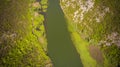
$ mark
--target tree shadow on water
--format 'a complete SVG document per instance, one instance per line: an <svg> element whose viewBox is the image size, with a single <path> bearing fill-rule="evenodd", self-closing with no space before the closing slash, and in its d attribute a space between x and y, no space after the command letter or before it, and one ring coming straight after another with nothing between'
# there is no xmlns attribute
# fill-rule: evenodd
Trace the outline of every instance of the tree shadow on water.
<svg viewBox="0 0 120 67"><path fill-rule="evenodd" d="M48 0L47 19L46 17L47 21L46 24L46 28L48 44L48 53L53 63L54 67L83 67L81 61L80 62L80 57L75 48L71 39L70 34L67 28L66 19L64 18L64 14L59 4L59 0Z"/></svg>

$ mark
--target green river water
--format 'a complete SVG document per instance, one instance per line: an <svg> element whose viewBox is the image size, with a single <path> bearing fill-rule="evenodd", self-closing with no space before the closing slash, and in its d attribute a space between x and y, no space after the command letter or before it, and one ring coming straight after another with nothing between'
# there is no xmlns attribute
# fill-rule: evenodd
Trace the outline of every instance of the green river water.
<svg viewBox="0 0 120 67"><path fill-rule="evenodd" d="M64 14L59 4L59 0L49 0L48 3L47 16L46 31L48 43L48 54L50 57L54 66L55 67L82 67L82 63L81 62L80 57L75 48L71 39L70 34L67 28L67 23L65 17L64 19Z"/></svg>

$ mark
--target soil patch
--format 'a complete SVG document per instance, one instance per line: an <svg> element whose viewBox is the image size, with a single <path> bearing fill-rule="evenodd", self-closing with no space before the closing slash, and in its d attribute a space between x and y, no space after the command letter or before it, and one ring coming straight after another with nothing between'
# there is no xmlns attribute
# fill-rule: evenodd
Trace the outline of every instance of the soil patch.
<svg viewBox="0 0 120 67"><path fill-rule="evenodd" d="M93 45L90 45L89 48L90 56L91 54L92 58L94 58L98 63L103 64L104 59L102 53L98 47Z"/></svg>

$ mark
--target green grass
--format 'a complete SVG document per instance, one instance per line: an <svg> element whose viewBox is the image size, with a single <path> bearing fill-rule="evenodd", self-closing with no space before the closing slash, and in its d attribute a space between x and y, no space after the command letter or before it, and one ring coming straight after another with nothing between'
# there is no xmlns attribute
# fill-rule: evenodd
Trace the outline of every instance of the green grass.
<svg viewBox="0 0 120 67"><path fill-rule="evenodd" d="M89 67L87 66L92 67L99 67L97 64L96 60L93 59L90 54L88 50L89 43L81 38L79 34L75 31L74 26L73 24L69 23L71 21L68 21L68 26L69 24L68 28L71 34L72 40L79 54L80 54L80 58L82 62L84 67Z"/></svg>
<svg viewBox="0 0 120 67"><path fill-rule="evenodd" d="M85 67L89 67L87 66L92 67L96 67L97 63L96 62L90 55L89 51L88 50L88 46L89 44L80 38L79 34L75 33L72 33L72 37L74 42L75 42L75 45L77 50L80 55L80 57L84 66Z"/></svg>

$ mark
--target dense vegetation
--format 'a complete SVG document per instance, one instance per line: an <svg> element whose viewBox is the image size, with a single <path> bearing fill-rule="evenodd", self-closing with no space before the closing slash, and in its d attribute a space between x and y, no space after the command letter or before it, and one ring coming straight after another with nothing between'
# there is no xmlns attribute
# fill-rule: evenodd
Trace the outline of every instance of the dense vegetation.
<svg viewBox="0 0 120 67"><path fill-rule="evenodd" d="M47 0L40 0L40 2L33 0L0 0L0 67L40 67L51 66L51 62L49 58L46 54L47 50L46 51L47 47L46 47L47 45L45 36L44 21L44 15L38 13L42 11L47 11L43 8L47 8L47 5L43 5L43 4L47 4ZM45 10L40 10L41 8Z"/></svg>
<svg viewBox="0 0 120 67"><path fill-rule="evenodd" d="M120 0L110 0L112 1L106 0L60 0L61 7L63 10L66 18L68 22L68 28L71 34L72 39L83 63L84 67L115 67L120 64L120 13L120 4L119 6ZM50 59L47 55L47 46L45 30L46 14L45 14L47 7L47 0L0 0L0 67L52 67L52 65Z"/></svg>
<svg viewBox="0 0 120 67"><path fill-rule="evenodd" d="M71 33L73 40L77 49L81 56L80 56L82 60L85 67L91 66L94 67L111 67L115 67L120 64L120 29L120 14L119 16L120 11L120 7L119 5L120 1L118 0L110 0L112 1L106 0L71 0L61 0L61 6L64 12L67 19L68 19L68 23L69 29ZM99 53L96 54L97 50L95 53L95 50L97 47L98 50L99 48ZM91 54L97 55L96 56L92 56ZM99 60L101 57L102 61ZM96 48L93 48L93 47L96 47ZM98 56L99 55L101 56Z"/></svg>

